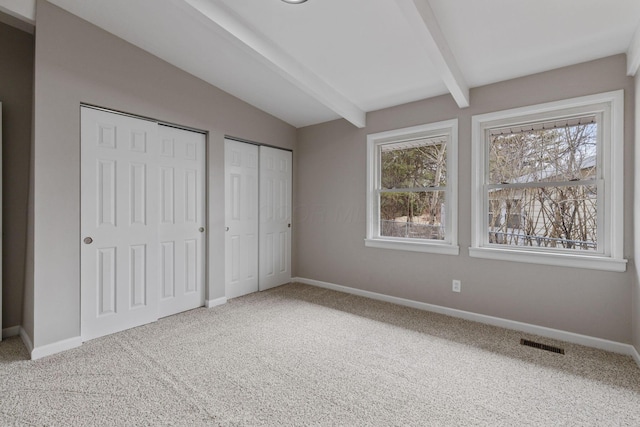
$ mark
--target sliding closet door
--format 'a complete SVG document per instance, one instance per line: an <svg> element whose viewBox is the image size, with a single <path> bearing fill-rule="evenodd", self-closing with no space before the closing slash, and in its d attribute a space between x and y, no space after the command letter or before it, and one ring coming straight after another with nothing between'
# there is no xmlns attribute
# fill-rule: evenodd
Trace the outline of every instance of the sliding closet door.
<svg viewBox="0 0 640 427"><path fill-rule="evenodd" d="M225 219L226 223L225 256L226 298L231 298L289 283L291 278L291 207L292 153L288 151L225 139Z"/></svg>
<svg viewBox="0 0 640 427"><path fill-rule="evenodd" d="M259 148L255 145L231 140L225 140L225 222L226 226L225 243L225 268L226 298L232 298L258 291L258 165Z"/></svg>
<svg viewBox="0 0 640 427"><path fill-rule="evenodd" d="M155 122L90 108L84 106L81 111L81 330L83 341L149 323L162 317L204 305L206 224L205 181L205 136L200 133L159 125Z"/></svg>
<svg viewBox="0 0 640 427"><path fill-rule="evenodd" d="M158 221L157 154L157 123L83 107L81 111L81 335L86 340L148 323L157 319L158 245L157 225Z"/></svg>
<svg viewBox="0 0 640 427"><path fill-rule="evenodd" d="M158 160L159 172L159 223L158 227L159 247L159 318L199 307L204 305L205 295L205 214L205 134L159 125L160 144Z"/></svg>
<svg viewBox="0 0 640 427"><path fill-rule="evenodd" d="M260 291L291 282L291 209L292 167L292 153L288 151L260 146L260 199L259 268L260 274L259 285Z"/></svg>

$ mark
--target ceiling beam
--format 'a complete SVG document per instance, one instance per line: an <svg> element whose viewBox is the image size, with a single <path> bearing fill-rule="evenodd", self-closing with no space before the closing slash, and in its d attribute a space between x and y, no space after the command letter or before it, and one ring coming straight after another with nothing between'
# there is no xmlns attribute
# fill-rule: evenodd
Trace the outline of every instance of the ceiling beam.
<svg viewBox="0 0 640 427"><path fill-rule="evenodd" d="M397 0L397 2L411 26L420 33L426 49L426 52L447 88L460 108L464 108L470 106L469 95L469 88L442 31L430 6L428 0Z"/></svg>
<svg viewBox="0 0 640 427"><path fill-rule="evenodd" d="M362 128L366 126L366 112L357 107L354 103L278 46L256 31L250 28L235 15L220 3L207 0L184 0L191 6L239 43L248 52L300 89L331 110L357 127Z"/></svg>
<svg viewBox="0 0 640 427"><path fill-rule="evenodd" d="M633 36L630 44L627 51L627 76L634 76L638 71L640 67L640 24L635 32Z"/></svg>

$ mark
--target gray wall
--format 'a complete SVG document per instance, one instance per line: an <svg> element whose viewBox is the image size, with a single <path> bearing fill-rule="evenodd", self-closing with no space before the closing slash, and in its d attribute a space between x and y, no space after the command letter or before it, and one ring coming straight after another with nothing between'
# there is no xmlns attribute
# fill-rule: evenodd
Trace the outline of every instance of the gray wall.
<svg viewBox="0 0 640 427"><path fill-rule="evenodd" d="M22 306L25 263L26 219L29 176L29 162L32 122L34 39L32 35L0 22L0 101L2 105L3 124L2 135L2 170L3 225L2 290L2 328L22 325Z"/></svg>
<svg viewBox="0 0 640 427"><path fill-rule="evenodd" d="M168 64L153 56L42 0L38 0L36 41L34 169L32 207L32 272L27 279L26 305L34 305L33 319L26 318L24 323L34 322L30 332L36 348L80 335L79 228L79 174L80 170L79 105L84 102L209 131L209 240L215 244L209 254L210 280L208 298L213 299L224 296L224 236L223 139L225 134L293 149L296 143L295 128Z"/></svg>
<svg viewBox="0 0 640 427"><path fill-rule="evenodd" d="M469 258L471 219L471 115L619 89L625 89L625 236L625 257L633 259L632 209L633 205L633 139L634 81L626 75L625 55L600 60L473 89L470 108L460 110L449 95L368 113L366 129L358 129L341 120L299 129L297 156L298 161L295 224L298 257L296 266L298 276L409 299L621 342L631 343L631 285L634 275L632 266L624 273L618 273ZM459 256L436 255L365 247L366 134L459 117ZM451 292L451 279L462 280L462 293L456 294Z"/></svg>

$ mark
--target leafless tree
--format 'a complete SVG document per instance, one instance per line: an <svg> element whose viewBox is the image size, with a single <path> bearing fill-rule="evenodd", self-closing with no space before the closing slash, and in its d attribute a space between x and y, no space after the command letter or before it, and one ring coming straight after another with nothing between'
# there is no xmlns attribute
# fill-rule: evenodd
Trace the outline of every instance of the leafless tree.
<svg viewBox="0 0 640 427"><path fill-rule="evenodd" d="M494 232L493 242L498 243L537 246L559 247L571 249L595 249L597 242L597 207L596 186L588 181L596 178L596 124L588 123L542 129L520 130L492 136L490 143L490 184L525 184L495 189L490 196L489 228ZM522 216L515 228L514 216ZM539 182L540 186L525 185Z"/></svg>

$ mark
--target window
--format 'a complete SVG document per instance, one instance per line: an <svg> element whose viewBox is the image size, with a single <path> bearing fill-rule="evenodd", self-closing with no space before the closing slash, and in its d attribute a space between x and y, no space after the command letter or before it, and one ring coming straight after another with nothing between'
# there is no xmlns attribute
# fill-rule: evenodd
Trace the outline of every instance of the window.
<svg viewBox="0 0 640 427"><path fill-rule="evenodd" d="M623 91L618 91L557 102L474 116L472 120L473 193L472 208L472 242L470 256L617 271L625 271L627 265L622 253L623 233Z"/></svg>
<svg viewBox="0 0 640 427"><path fill-rule="evenodd" d="M457 119L447 121L367 135L368 165L367 228L366 246L457 255L459 251L457 242Z"/></svg>

